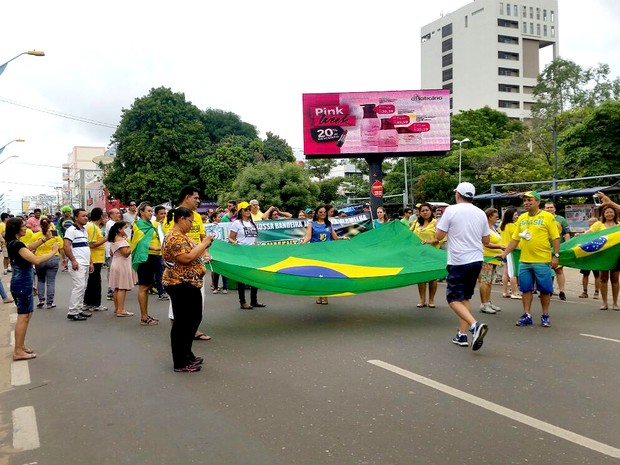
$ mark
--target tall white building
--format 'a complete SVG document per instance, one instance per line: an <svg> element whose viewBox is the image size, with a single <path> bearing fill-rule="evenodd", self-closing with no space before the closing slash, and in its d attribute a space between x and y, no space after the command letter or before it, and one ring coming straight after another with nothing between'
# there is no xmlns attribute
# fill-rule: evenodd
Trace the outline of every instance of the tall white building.
<svg viewBox="0 0 620 465"><path fill-rule="evenodd" d="M553 59L558 57L559 32L558 27L558 0L533 0L519 1L476 0L421 28L421 84L423 89L451 89L451 108L453 113L471 109L478 109L486 105L517 119L528 118L534 98L532 93L540 70L540 49L551 46Z"/></svg>

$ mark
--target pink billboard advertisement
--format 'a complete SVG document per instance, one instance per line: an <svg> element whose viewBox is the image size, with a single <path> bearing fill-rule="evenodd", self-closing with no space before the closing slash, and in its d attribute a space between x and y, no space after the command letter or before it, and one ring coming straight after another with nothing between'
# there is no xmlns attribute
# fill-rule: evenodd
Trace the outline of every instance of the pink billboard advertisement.
<svg viewBox="0 0 620 465"><path fill-rule="evenodd" d="M355 156L355 154L382 153L396 153L445 152L451 149L450 136L449 90L415 90L409 91L365 92L318 94L303 94L303 108L304 152L306 156L335 157Z"/></svg>

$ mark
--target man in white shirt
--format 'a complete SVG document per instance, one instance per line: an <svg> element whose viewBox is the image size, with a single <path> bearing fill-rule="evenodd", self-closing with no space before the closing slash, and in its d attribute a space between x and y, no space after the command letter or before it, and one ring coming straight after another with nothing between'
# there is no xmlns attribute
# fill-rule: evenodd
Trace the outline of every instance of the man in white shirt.
<svg viewBox="0 0 620 465"><path fill-rule="evenodd" d="M475 193L475 188L471 183L463 182L454 189L456 204L446 208L436 227L436 238L440 241L447 237L448 262L447 291L446 295L449 306L459 316L459 330L453 339L453 343L464 347L468 346L467 333L468 328L472 335L472 350L476 351L482 346L484 337L488 330L487 325L476 321L471 312L471 300L483 262L483 244L488 245L490 241L489 234L489 229L485 213L480 209L472 204Z"/></svg>
<svg viewBox="0 0 620 465"><path fill-rule="evenodd" d="M94 267L91 258L89 243L87 233L85 227L88 222L88 216L86 211L82 208L74 209L74 224L67 229L64 236L64 251L68 261L68 269L72 280L73 286L70 298L69 307L67 318L73 321L84 321L93 314L83 311L83 299L86 288L89 273L93 273Z"/></svg>

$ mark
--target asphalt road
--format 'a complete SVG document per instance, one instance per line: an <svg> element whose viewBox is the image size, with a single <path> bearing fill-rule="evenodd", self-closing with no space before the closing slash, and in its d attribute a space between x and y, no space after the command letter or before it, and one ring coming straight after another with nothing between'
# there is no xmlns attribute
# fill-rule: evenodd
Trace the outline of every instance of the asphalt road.
<svg viewBox="0 0 620 465"><path fill-rule="evenodd" d="M97 313L87 322L69 322L65 316L70 284L69 276L59 273L57 310L36 310L26 340L39 357L27 363L31 383L11 387L5 376L11 372L8 320L14 306L0 305L3 391L0 395L0 453L9 464L254 464L603 464L620 462L620 397L618 393L620 341L620 312L598 310L601 301L576 298L581 291L576 270L569 270L568 302L552 301L552 328L514 326L522 311L520 301L501 298L500 286L494 286L492 299L504 309L496 315L478 315L491 327L482 349L477 352L451 344L457 321L445 302L445 287L440 284L436 309L416 309L417 289L407 288L344 298L330 298L329 306L316 305L313 298L280 295L259 291L259 299L269 307L250 311L239 310L236 293L207 295L202 329L214 339L194 342L195 353L206 358L203 372L190 374L172 372L166 303L150 299L151 313L161 319L160 327L140 327L138 318L115 318L111 311ZM40 446L29 451L14 450L12 412L26 406L34 409ZM128 309L138 313L135 290L128 295ZM538 321L541 307L535 301L534 315Z"/></svg>

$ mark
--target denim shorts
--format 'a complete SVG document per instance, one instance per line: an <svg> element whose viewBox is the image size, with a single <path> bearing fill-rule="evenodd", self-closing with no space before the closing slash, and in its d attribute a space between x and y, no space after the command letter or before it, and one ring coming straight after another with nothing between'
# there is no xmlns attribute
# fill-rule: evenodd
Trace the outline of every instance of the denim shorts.
<svg viewBox="0 0 620 465"><path fill-rule="evenodd" d="M448 303L456 301L461 302L472 298L482 266L483 262L475 262L470 264L460 265L447 265L448 276L446 280L447 286L446 298Z"/></svg>
<svg viewBox="0 0 620 465"><path fill-rule="evenodd" d="M542 294L547 294L551 295L553 293L552 270L549 263L525 263L521 262L519 265L519 273L518 278L519 288L522 293L531 292L535 289L534 284L536 284L536 290Z"/></svg>
<svg viewBox="0 0 620 465"><path fill-rule="evenodd" d="M33 291L31 287L30 292L26 292L20 291L21 292L10 291L14 301L17 308L17 314L26 314L33 313L34 306Z"/></svg>

